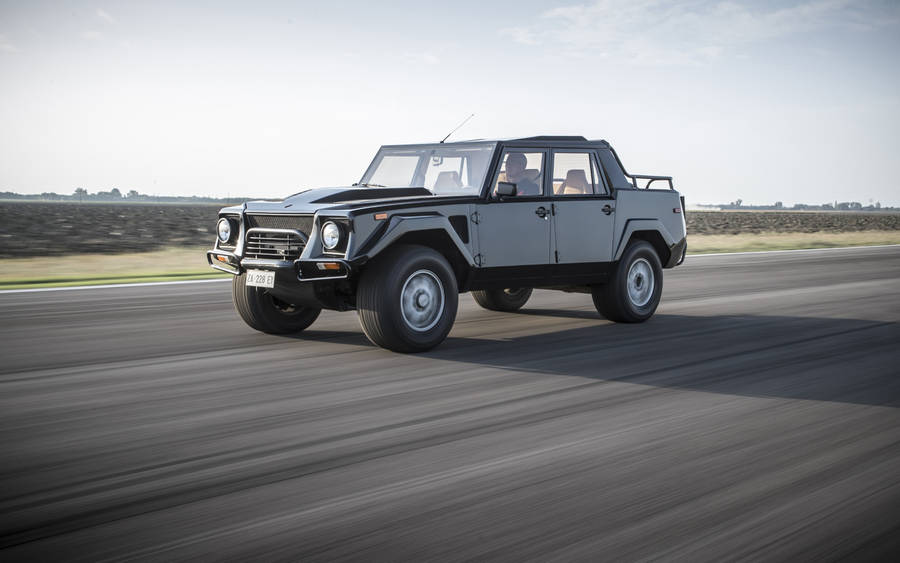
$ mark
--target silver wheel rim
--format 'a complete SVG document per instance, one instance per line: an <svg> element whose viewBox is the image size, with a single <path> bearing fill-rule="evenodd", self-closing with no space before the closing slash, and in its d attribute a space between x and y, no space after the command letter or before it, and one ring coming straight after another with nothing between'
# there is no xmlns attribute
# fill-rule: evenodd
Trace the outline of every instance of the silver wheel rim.
<svg viewBox="0 0 900 563"><path fill-rule="evenodd" d="M652 297L655 286L655 282L653 270L649 262L643 258L639 258L632 263L628 271L627 278L627 289L629 298L632 304L637 307L642 307L648 304Z"/></svg>
<svg viewBox="0 0 900 563"><path fill-rule="evenodd" d="M439 322L443 312L445 304L444 290L441 282L435 274L428 270L417 270L408 277L403 286L400 296L401 313L407 326L414 331L423 332L430 330Z"/></svg>

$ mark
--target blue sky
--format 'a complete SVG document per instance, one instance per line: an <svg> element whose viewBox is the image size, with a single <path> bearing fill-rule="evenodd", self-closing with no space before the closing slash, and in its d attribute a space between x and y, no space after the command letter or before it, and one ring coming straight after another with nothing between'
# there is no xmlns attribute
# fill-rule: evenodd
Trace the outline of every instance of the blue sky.
<svg viewBox="0 0 900 563"><path fill-rule="evenodd" d="M509 137L543 134L578 134L610 140L631 172L673 174L678 188L693 202L822 203L849 200L900 205L900 184L895 173L900 145L900 3L832 0L797 2L669 2L654 0L582 2L455 2L442 5L418 2L0 2L0 191L71 193L78 185L92 191L115 187L156 194L280 196L308 187L356 182L380 144L437 140L469 114L476 114L456 138Z"/></svg>

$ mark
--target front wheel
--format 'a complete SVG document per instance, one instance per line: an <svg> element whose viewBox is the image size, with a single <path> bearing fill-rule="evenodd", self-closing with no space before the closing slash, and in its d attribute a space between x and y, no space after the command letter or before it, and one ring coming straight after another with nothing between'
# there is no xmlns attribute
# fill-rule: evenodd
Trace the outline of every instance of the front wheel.
<svg viewBox="0 0 900 563"><path fill-rule="evenodd" d="M369 340L378 346L398 352L421 352L437 346L446 338L454 323L458 304L458 288L455 274L446 259L439 253L427 247L404 245L394 248L376 259L363 274L357 289L357 309L361 326Z"/></svg>
<svg viewBox="0 0 900 563"><path fill-rule="evenodd" d="M256 330L271 334L287 334L300 332L309 327L317 318L321 312L320 308L307 307L290 304L272 296L265 289L246 285L246 274L242 274L233 278L232 292L233 302L236 310L247 325Z"/></svg>
<svg viewBox="0 0 900 563"><path fill-rule="evenodd" d="M477 304L486 309L495 311L510 312L516 311L523 307L529 299L532 293L532 288L508 288L497 290L486 290L472 291L472 295Z"/></svg>
<svg viewBox="0 0 900 563"><path fill-rule="evenodd" d="M645 321L653 315L659 303L662 291L662 265L653 246L644 241L636 241L629 244L614 270L608 283L596 286L592 290L593 301L598 312L608 319L617 322L635 323Z"/></svg>

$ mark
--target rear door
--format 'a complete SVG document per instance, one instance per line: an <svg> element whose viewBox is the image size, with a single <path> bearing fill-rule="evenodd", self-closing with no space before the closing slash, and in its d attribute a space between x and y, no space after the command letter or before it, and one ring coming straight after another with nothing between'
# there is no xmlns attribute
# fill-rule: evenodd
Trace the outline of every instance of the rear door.
<svg viewBox="0 0 900 563"><path fill-rule="evenodd" d="M612 262L612 250L615 219L615 201L601 171L595 151L588 149L557 149L552 151L551 172L552 201L554 208L553 264L583 264L589 267L593 264Z"/></svg>
<svg viewBox="0 0 900 563"><path fill-rule="evenodd" d="M548 151L544 149L528 148L506 148L501 156L500 165L494 175L489 202L477 204L478 222L478 259L485 270L504 267L503 275L508 275L511 268L519 268L513 272L528 276L543 275L550 262L551 250L551 203L544 193L546 163L548 159ZM501 199L495 196L500 181L515 183L523 193ZM519 164L524 156L524 171Z"/></svg>

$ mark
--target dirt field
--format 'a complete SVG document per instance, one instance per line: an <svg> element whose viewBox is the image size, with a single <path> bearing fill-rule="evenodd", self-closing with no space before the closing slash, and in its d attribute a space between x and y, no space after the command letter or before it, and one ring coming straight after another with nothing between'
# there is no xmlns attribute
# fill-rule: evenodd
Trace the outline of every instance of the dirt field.
<svg viewBox="0 0 900 563"><path fill-rule="evenodd" d="M141 204L92 204L25 202L0 202L0 258L143 252L172 248L205 246L213 243L215 222L219 205ZM692 211L687 213L689 235L754 235L774 233L848 233L866 231L900 231L900 214L866 213Z"/></svg>
<svg viewBox="0 0 900 563"><path fill-rule="evenodd" d="M173 247L212 245L215 235L215 222L220 205L140 204L98 203L91 204L36 202L0 202L0 257L55 256L76 253L117 253L150 251Z"/></svg>
<svg viewBox="0 0 900 563"><path fill-rule="evenodd" d="M892 213L815 212L737 211L688 211L686 216L689 235L711 235L773 233L806 233L821 232L838 233L868 231L887 231L900 230L900 214Z"/></svg>

